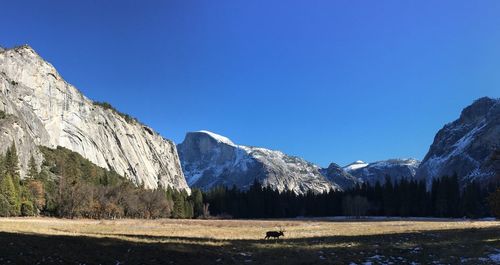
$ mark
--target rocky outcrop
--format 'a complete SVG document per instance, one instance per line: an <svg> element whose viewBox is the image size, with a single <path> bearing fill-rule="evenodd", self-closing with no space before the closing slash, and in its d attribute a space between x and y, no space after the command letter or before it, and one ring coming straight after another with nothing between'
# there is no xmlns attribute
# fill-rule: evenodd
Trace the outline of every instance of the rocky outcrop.
<svg viewBox="0 0 500 265"><path fill-rule="evenodd" d="M1 115L0 120L0 153L5 154L8 148L14 143L18 154L20 167L19 166L21 176L26 176L30 158L33 157L39 166L43 160L42 154L31 136L28 132L27 124L19 119L15 116L7 114L8 115Z"/></svg>
<svg viewBox="0 0 500 265"><path fill-rule="evenodd" d="M340 186L326 179L320 172L319 167L300 158L287 155L281 152L262 148L237 145L227 138L207 131L189 132L182 143L178 145L179 154L186 179L191 187L198 187L206 190L221 185L229 187L235 186L241 189L247 189L256 179L264 185L280 191L292 191L298 194L303 194L309 191L320 193L330 190L339 190Z"/></svg>
<svg viewBox="0 0 500 265"><path fill-rule="evenodd" d="M483 182L488 182L498 174L498 164L495 159L496 155L500 149L500 99L494 99L485 97L477 100L471 105L465 108L458 119L453 122L446 125L437 133L431 146L420 166L417 173L417 178L426 179L429 184L435 178L443 176L457 174L462 184L475 180Z"/></svg>
<svg viewBox="0 0 500 265"><path fill-rule="evenodd" d="M402 178L411 179L415 177L417 169L420 163L417 159L390 159L389 160L379 161L371 163L365 163L361 161L357 161L345 167L347 172L361 181L368 184L373 185L377 182L384 184L387 177L389 177L393 182L401 180Z"/></svg>
<svg viewBox="0 0 500 265"><path fill-rule="evenodd" d="M336 163L332 163L327 167L329 168L323 168L320 172L329 180L333 183L335 183L339 185L343 190L345 190L353 188L362 183L358 178L352 175L345 170L337 164Z"/></svg>
<svg viewBox="0 0 500 265"><path fill-rule="evenodd" d="M97 165L112 170L130 179L137 184L142 184L148 188L164 187L169 186L179 189L189 189L185 180L174 143L164 138L150 128L108 107L96 104L63 79L52 65L45 61L29 45L0 51L0 109L11 115L12 120L8 119L2 122L2 129L6 134L0 138L2 146L8 145L10 140L14 140L19 147L23 166L25 163L27 154L33 154L41 159L39 153L32 146L40 145L52 148L62 146L80 154Z"/></svg>

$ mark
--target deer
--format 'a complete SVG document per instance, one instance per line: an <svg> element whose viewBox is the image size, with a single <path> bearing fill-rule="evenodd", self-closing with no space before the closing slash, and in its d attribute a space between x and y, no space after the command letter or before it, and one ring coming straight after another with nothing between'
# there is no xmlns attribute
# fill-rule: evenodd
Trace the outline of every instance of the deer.
<svg viewBox="0 0 500 265"><path fill-rule="evenodd" d="M280 239L279 238L280 236L284 236L284 232L285 232L281 227L279 231L270 231L266 232L266 234L265 239L274 238Z"/></svg>

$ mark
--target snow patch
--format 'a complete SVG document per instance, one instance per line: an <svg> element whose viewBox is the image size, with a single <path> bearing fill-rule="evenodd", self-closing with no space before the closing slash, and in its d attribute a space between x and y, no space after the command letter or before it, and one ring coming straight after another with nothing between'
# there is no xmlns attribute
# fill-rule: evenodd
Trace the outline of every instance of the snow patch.
<svg viewBox="0 0 500 265"><path fill-rule="evenodd" d="M445 155L441 156L433 156L426 162L424 166L430 177L432 177L428 179L431 180L440 174L442 167L452 158L456 156L463 156L466 154L465 150L470 144L474 139L475 135L482 129L486 126L486 122L484 119L480 124L459 139L456 143L452 145L452 150ZM470 156L465 158L467 158L476 164L480 165L477 161L473 161L473 160ZM480 174L474 171L473 176Z"/></svg>
<svg viewBox="0 0 500 265"><path fill-rule="evenodd" d="M200 130L199 133L203 133L208 135L217 141L221 143L227 144L232 146L236 146L229 138L225 137L209 131L205 130Z"/></svg>
<svg viewBox="0 0 500 265"><path fill-rule="evenodd" d="M350 172L350 171L358 169L363 168L369 165L369 164L364 162L360 160L358 160L348 165L343 168L346 172Z"/></svg>

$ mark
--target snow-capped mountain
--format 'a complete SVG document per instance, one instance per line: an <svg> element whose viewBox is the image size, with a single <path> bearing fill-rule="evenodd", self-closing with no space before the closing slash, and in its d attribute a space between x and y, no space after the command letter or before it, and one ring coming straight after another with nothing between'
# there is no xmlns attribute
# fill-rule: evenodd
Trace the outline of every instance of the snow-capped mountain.
<svg viewBox="0 0 500 265"><path fill-rule="evenodd" d="M53 148L61 146L78 153L97 165L107 169L112 169L136 183L151 188L171 186L177 189L189 189L182 172L175 145L172 141L166 139L148 127L115 110L108 106L97 104L86 97L62 78L53 66L42 58L30 47L26 45L10 49L0 50L0 110L8 114L0 123L0 151L4 151L14 140L20 155L21 175L24 176L31 154L40 165L42 157L36 146L42 145Z"/></svg>
<svg viewBox="0 0 500 265"><path fill-rule="evenodd" d="M498 165L498 153L500 149L500 99L494 99L485 97L477 100L463 110L459 118L451 123L447 124L437 133L431 146L420 166L417 173L417 177L426 179L429 183L435 178L447 175L452 175L456 173L463 184L470 181L477 180L484 182L490 181L494 176L500 172Z"/></svg>
<svg viewBox="0 0 500 265"><path fill-rule="evenodd" d="M179 156L188 184L192 187L198 187L206 190L221 185L229 187L235 186L242 189L248 188L256 180L267 186L283 191L290 190L300 195L310 191L321 193L332 189L337 190L341 189L339 185L330 181L321 174L319 167L298 157L290 156L281 152L257 147L252 147L235 144L227 138L208 131L189 132L182 143L178 145Z"/></svg>
<svg viewBox="0 0 500 265"><path fill-rule="evenodd" d="M326 177L326 178L332 182L337 184L344 190L346 190L354 187L362 183L363 182L356 177L352 175L337 164L336 163L332 163L326 168L324 168L319 171Z"/></svg>
<svg viewBox="0 0 500 265"><path fill-rule="evenodd" d="M372 185L376 183L377 181L382 184L384 183L387 176L393 181L397 181L403 178L411 179L415 177L417 169L420 163L417 159L388 159L390 160L379 161L371 163L365 163L361 161L357 161L343 168L349 173L353 176L359 179L360 181L368 183Z"/></svg>
<svg viewBox="0 0 500 265"><path fill-rule="evenodd" d="M360 160L358 160L348 165L343 167L344 171L349 172L358 169L368 166L368 163L366 163Z"/></svg>

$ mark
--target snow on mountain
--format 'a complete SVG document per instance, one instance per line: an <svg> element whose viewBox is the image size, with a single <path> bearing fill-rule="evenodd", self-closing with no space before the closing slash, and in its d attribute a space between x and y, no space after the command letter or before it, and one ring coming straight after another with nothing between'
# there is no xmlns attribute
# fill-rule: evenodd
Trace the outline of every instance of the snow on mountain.
<svg viewBox="0 0 500 265"><path fill-rule="evenodd" d="M429 183L435 178L447 175L457 174L463 184L475 180L487 182L499 175L500 169L497 165L496 155L500 150L500 99L495 99L484 97L473 102L473 104L465 108L458 119L444 126L436 135L432 144L417 173L418 177L424 179Z"/></svg>
<svg viewBox="0 0 500 265"><path fill-rule="evenodd" d="M332 182L337 184L344 190L346 190L354 187L362 183L358 178L351 175L351 174L335 163L331 163L327 168L324 168L319 171L326 177L326 178Z"/></svg>
<svg viewBox="0 0 500 265"><path fill-rule="evenodd" d="M366 163L360 160L358 160L342 168L347 172L351 172L350 171L362 168L368 166L368 163Z"/></svg>
<svg viewBox="0 0 500 265"><path fill-rule="evenodd" d="M360 181L368 183L374 185L377 181L383 185L387 176L393 181L397 181L403 178L414 178L416 174L417 169L420 163L418 160L409 158L411 159L392 159L381 161L379 161L367 164L361 161L356 161L355 163L348 165L360 165L348 171L351 175L359 179Z"/></svg>
<svg viewBox="0 0 500 265"><path fill-rule="evenodd" d="M310 191L321 193L332 189L337 190L342 189L339 185L328 180L321 174L319 167L298 157L286 155L282 152L256 147L237 145L227 138L208 131L189 132L182 143L178 145L179 154L186 179L191 187L198 187L206 190L221 185L229 187L235 186L242 189L246 189L256 180L267 186L283 191L290 190L300 195Z"/></svg>
<svg viewBox="0 0 500 265"><path fill-rule="evenodd" d="M205 130L201 130L200 133L204 133L210 135L210 137L211 137L221 143L223 143L232 146L236 146L229 138L225 137L209 131Z"/></svg>

